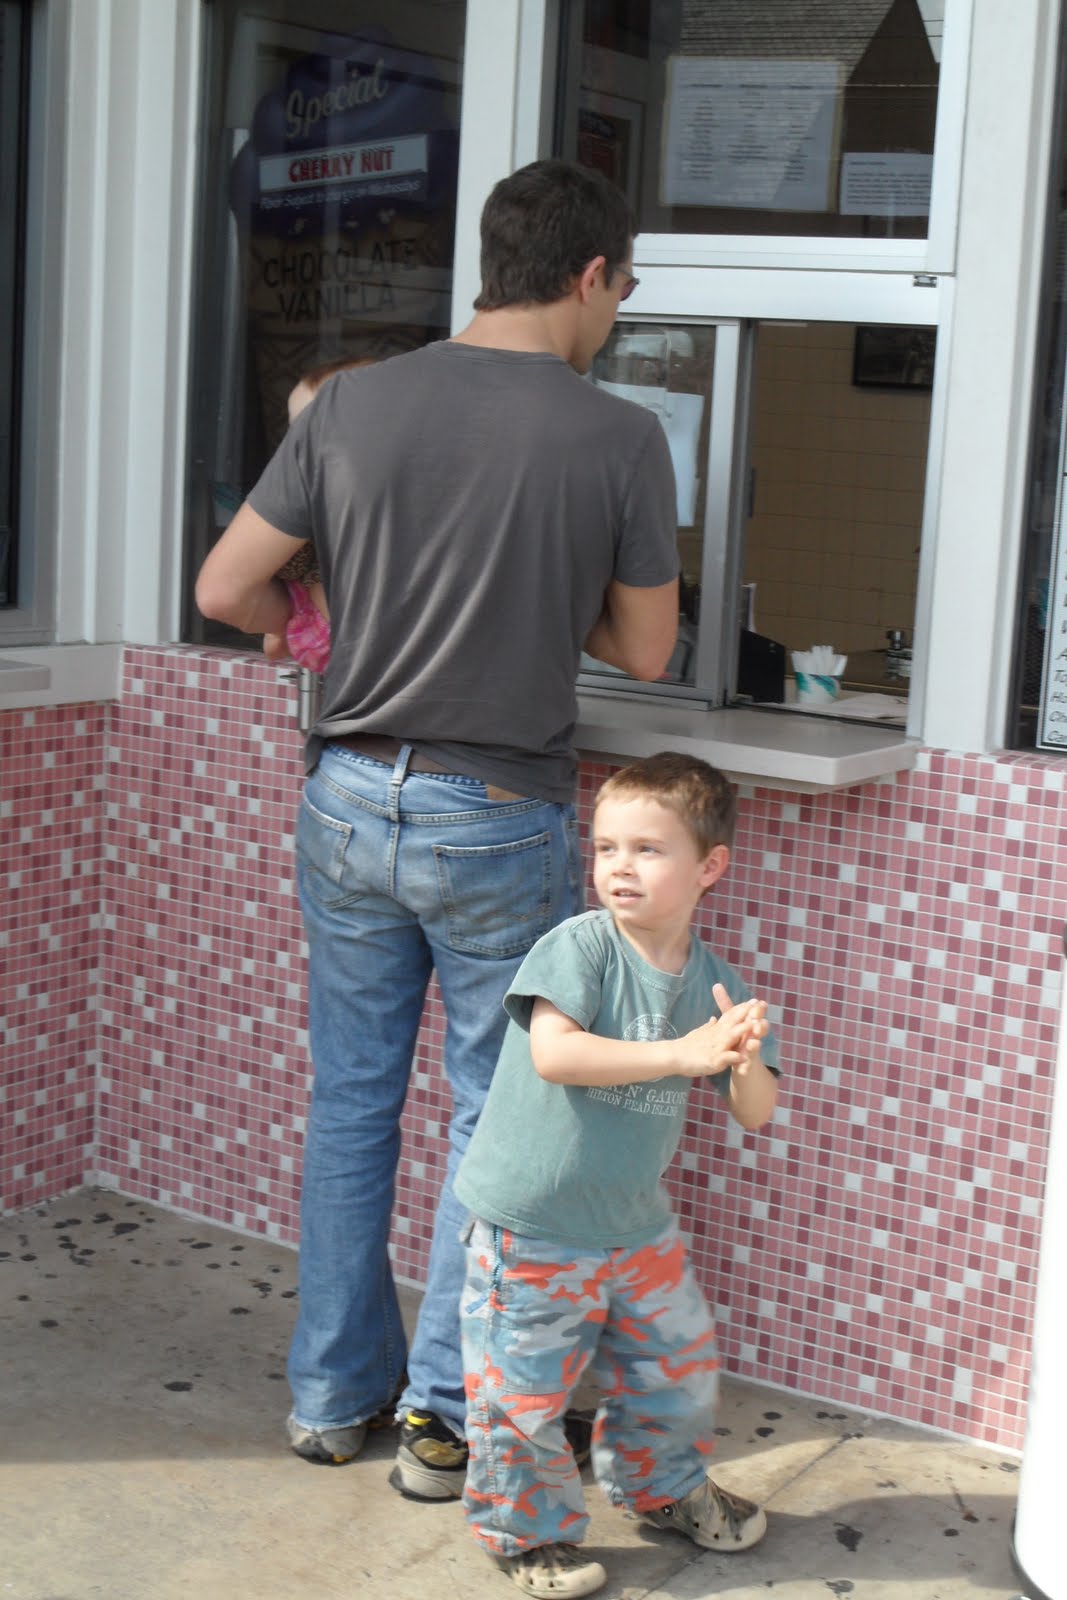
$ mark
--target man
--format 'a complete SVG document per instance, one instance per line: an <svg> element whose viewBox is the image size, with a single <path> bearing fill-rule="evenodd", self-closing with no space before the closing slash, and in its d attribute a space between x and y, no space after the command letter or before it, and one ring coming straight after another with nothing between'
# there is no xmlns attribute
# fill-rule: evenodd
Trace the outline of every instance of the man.
<svg viewBox="0 0 1067 1600"><path fill-rule="evenodd" d="M350 1461L404 1380L395 1486L414 1498L458 1498L465 1478L464 1400L458 1329L464 1213L451 1188L495 1066L506 1021L501 1000L524 955L543 932L580 909L581 879L573 808L575 680L581 649L646 681L661 675L674 645L678 608L675 497L667 440L653 415L582 380L632 286L633 217L623 196L601 175L568 162L539 161L499 182L482 215L482 287L471 323L454 339L331 379L292 427L245 504L206 560L196 587L201 611L251 633L285 634L290 602L275 574L300 540L313 540L326 588L333 640L321 715L307 742L308 779L297 828L298 885L309 946L309 1030L315 1078L304 1156L299 1315L290 1355L290 1444L309 1460ZM446 1016L445 1064L452 1100L447 1169L435 1223L426 1291L408 1353L387 1254L402 1105L430 972L436 972Z"/></svg>

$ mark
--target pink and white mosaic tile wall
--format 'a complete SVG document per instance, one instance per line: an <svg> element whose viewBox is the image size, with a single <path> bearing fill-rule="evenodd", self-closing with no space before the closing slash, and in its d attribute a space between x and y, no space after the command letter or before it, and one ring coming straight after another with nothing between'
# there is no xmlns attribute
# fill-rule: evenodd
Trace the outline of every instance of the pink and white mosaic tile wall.
<svg viewBox="0 0 1067 1600"><path fill-rule="evenodd" d="M103 745L107 707L76 707L0 713L0 1210L17 1210L80 1185L92 1160L99 976L99 928L103 850Z"/></svg>
<svg viewBox="0 0 1067 1600"><path fill-rule="evenodd" d="M828 797L744 792L732 868L703 908L703 933L770 999L789 1071L773 1125L760 1135L743 1135L699 1089L672 1182L699 1273L719 1314L724 1361L733 1372L1006 1446L1021 1445L1040 1206L1059 1003L1062 923L1067 912L1067 764L1039 757L959 757L927 752L911 776ZM308 1084L301 934L294 901L289 840L302 769L289 689L263 661L206 650L129 650L122 693L97 744L105 780L95 1168L104 1181L132 1194L295 1243L301 1142ZM418 1280L426 1259L436 1187L443 1169L447 1102L438 1070L443 1019L430 998L409 1098L394 1247L399 1273ZM65 773L39 770L53 737L67 750L73 718L20 730L14 746L31 788L4 779L3 796L19 811L0 825L28 830L72 788ZM56 985L43 1009L53 1033L65 1034L71 990ZM7 903L0 916L9 944L43 937ZM605 768L586 767L581 778L583 818ZM57 913L50 898L34 912L56 933ZM72 925L64 957L75 968L79 942ZM48 887L63 900L67 878Z"/></svg>

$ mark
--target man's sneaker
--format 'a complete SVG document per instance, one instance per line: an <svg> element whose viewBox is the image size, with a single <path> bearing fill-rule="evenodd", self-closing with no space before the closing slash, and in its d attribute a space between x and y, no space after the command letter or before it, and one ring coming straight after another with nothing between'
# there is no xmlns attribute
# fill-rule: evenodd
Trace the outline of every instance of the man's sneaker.
<svg viewBox="0 0 1067 1600"><path fill-rule="evenodd" d="M355 1459L360 1453L365 1443L368 1427L366 1422L335 1429L312 1429L299 1424L292 1415L286 1420L289 1443L294 1452L307 1461L318 1464L341 1465Z"/></svg>
<svg viewBox="0 0 1067 1600"><path fill-rule="evenodd" d="M608 1574L599 1562L587 1559L576 1545L552 1543L529 1550L511 1558L497 1557L498 1563L524 1593L547 1600L566 1600L591 1594L604 1585Z"/></svg>
<svg viewBox="0 0 1067 1600"><path fill-rule="evenodd" d="M363 1449L368 1431L381 1429L394 1425L395 1402L390 1402L367 1420L350 1426L334 1429L316 1429L303 1426L291 1414L287 1420L287 1431L291 1448L304 1459L315 1464L342 1465L354 1460Z"/></svg>
<svg viewBox="0 0 1067 1600"><path fill-rule="evenodd" d="M390 1484L406 1497L421 1501L436 1501L462 1498L465 1483L468 1448L439 1416L427 1411L409 1410L401 1423L400 1442L395 1465L389 1479Z"/></svg>
<svg viewBox="0 0 1067 1600"><path fill-rule="evenodd" d="M642 1519L659 1528L674 1530L685 1535L704 1548L733 1552L743 1551L757 1544L766 1533L767 1521L764 1511L752 1502L725 1490L707 1478L683 1499L653 1511L641 1513Z"/></svg>

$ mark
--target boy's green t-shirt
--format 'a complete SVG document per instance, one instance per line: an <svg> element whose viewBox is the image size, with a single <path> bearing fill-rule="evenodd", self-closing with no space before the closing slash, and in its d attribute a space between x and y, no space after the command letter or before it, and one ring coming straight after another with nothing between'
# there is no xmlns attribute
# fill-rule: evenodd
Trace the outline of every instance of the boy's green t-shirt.
<svg viewBox="0 0 1067 1600"><path fill-rule="evenodd" d="M671 1219L670 1200L660 1180L680 1141L692 1081L681 1075L615 1087L564 1086L542 1080L532 1062L528 1032L534 997L543 996L590 1033L619 1039L652 1040L680 1036L719 1014L711 988L721 982L735 1004L752 994L735 971L693 936L685 971L675 976L651 967L618 932L608 911L600 909L569 920L540 939L525 959L504 1000L510 1020L488 1097L454 1183L457 1196L475 1215L524 1235L599 1247L638 1245L655 1237ZM760 1047L763 1060L776 1069L776 1043L770 1034ZM729 1091L728 1072L707 1080L724 1095Z"/></svg>

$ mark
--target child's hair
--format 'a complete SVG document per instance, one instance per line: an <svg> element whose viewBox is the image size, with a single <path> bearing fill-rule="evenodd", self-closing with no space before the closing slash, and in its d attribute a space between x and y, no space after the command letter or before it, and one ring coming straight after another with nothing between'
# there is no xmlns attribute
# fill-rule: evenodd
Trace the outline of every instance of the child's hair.
<svg viewBox="0 0 1067 1600"><path fill-rule="evenodd" d="M305 385L314 394L328 378L348 369L377 364L377 357L363 355L355 357L342 357L313 367L300 374L297 382Z"/></svg>
<svg viewBox="0 0 1067 1600"><path fill-rule="evenodd" d="M718 844L730 846L733 840L736 815L736 800L734 788L724 774L704 761L681 753L667 751L637 760L617 771L604 783L597 794L596 803L606 798L642 797L654 800L674 811L690 832L702 857Z"/></svg>
<svg viewBox="0 0 1067 1600"><path fill-rule="evenodd" d="M309 369L299 376L292 392L303 386L307 394L304 405L310 404L310 400L327 380L345 370L376 364L377 358L365 355L356 357L342 357ZM275 575L282 581L307 583L321 580L318 559L313 544L305 541Z"/></svg>

